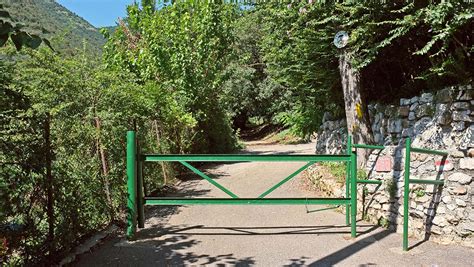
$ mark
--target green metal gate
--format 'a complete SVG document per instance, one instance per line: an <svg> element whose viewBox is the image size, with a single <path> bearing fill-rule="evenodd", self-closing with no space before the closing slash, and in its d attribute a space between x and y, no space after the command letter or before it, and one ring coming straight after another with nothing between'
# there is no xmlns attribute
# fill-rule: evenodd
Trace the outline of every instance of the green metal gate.
<svg viewBox="0 0 474 267"><path fill-rule="evenodd" d="M349 135L347 146L347 154L339 155L254 155L232 154L212 155L208 154L192 155L183 155L173 154L169 155L157 154L141 154L137 144L136 132L132 131L127 131L127 177L128 199L127 230L126 234L129 239L133 238L137 227L144 228L144 205L151 205L308 205L346 205L346 224L351 226L351 237L355 238L357 234L356 228L357 202L357 184L382 184L380 180L357 180L357 149L382 149L386 147L361 144L352 144L352 139ZM255 198L241 198L193 166L189 162L306 162L306 164ZM144 162L161 162L178 162L186 167L225 193L230 198L190 198L158 197L144 196L142 166ZM347 166L346 173L346 198L265 198L272 192L315 163L323 161L331 161L346 162ZM407 234L408 216L405 217L403 248L407 251ZM444 152L431 150L416 149L416 152L443 155L448 155ZM409 161L410 145L411 140L407 139L407 160L405 166L406 171L410 169ZM409 208L406 201L404 207L406 215ZM409 180L409 171L405 172L405 180ZM410 180L421 184L421 181ZM409 186L405 186L406 193ZM440 184L443 181L435 181Z"/></svg>

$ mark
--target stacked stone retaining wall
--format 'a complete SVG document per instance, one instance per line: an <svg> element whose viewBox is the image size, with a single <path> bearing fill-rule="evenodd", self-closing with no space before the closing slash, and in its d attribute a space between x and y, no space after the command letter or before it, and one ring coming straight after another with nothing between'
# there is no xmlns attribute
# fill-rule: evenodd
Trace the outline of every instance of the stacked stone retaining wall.
<svg viewBox="0 0 474 267"><path fill-rule="evenodd" d="M474 185L473 181L474 171L474 92L471 85L447 88L434 93L427 93L408 99L400 99L400 105L387 105L375 104L369 105L369 112L375 143L385 145L385 149L381 151L372 151L365 168L366 176L360 178L383 180L383 185L358 185L359 213L369 220L388 226L401 232L403 219L403 200L405 141L407 137L413 138L412 147L435 149L449 152L449 157L412 153L410 174L412 179L445 179L445 184L441 186L412 184L410 187L409 234L421 240L428 239L447 244L458 243L474 248ZM347 128L344 120L331 120L330 114L325 114L322 126L317 136L316 154L335 154L344 152L347 138ZM335 192L343 197L345 190L337 187L337 183L332 183ZM309 170L309 173L317 171L317 167Z"/></svg>

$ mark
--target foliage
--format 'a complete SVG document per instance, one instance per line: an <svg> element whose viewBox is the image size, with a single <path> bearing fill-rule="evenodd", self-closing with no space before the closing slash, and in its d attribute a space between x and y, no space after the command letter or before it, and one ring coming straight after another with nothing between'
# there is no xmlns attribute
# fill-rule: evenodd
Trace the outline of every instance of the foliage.
<svg viewBox="0 0 474 267"><path fill-rule="evenodd" d="M223 107L221 97L224 68L227 64L233 41L231 32L232 22L236 15L236 8L232 5L224 4L178 2L172 5L164 7L158 11L154 11L149 8L140 9L137 4L128 7L128 16L110 38L104 49L104 58L110 68L132 72L136 75L138 83L154 82L160 87L159 91L165 92L175 99L181 108L190 114L198 124L191 139L192 143L192 150L198 152L225 152L235 148L236 140L229 123L229 119Z"/></svg>
<svg viewBox="0 0 474 267"><path fill-rule="evenodd" d="M324 111L331 111L337 118L343 115L343 100L338 67L338 57L344 51L352 53L353 65L360 70L364 94L368 101L382 101L389 102L400 97L414 95L423 90L431 89L453 84L469 82L473 78L472 56L473 44L472 40L474 4L461 1L437 2L427 1L421 5L425 1L407 2L360 2L348 1L340 3L312 1L294 1L285 3L263 3L256 6L257 12L262 12L263 19L261 49L268 75L287 90L291 92L286 99L292 104L277 117L280 122L291 127L297 134L306 135L316 130L321 121L321 116ZM337 50L332 44L333 35L340 30L348 31L350 35L350 42L345 50Z"/></svg>
<svg viewBox="0 0 474 267"><path fill-rule="evenodd" d="M129 129L140 128L144 139L143 149L156 150L156 147L173 147L183 145L155 139L156 130L152 128L151 118L160 118L159 114L153 113L156 104L171 103L170 108L161 111L168 116L181 112L173 109L173 100L164 98L148 88L152 85L137 86L130 73L110 71L83 55L75 58L62 58L45 49L38 52L28 51L24 53L25 59L12 66L2 64L0 71L2 78L2 88L0 155L2 192L1 197L1 225L18 224L24 226L23 238L16 241L7 237L9 253L21 255L24 264L38 264L47 255L59 256L74 246L82 237L115 220L123 220L125 192L123 180L125 173L125 132ZM188 123L184 115L178 121L169 116L167 131L173 131L183 123ZM147 182L149 190L156 190L163 182L156 179ZM161 168L148 169L149 176L162 177ZM48 164L51 164L52 184L48 182ZM53 206L53 214L48 214L47 207L50 202ZM50 145L45 136L45 131L50 132ZM54 234L52 241L48 234L51 226ZM54 191L51 199L48 195L49 187ZM48 223L51 216L54 224Z"/></svg>

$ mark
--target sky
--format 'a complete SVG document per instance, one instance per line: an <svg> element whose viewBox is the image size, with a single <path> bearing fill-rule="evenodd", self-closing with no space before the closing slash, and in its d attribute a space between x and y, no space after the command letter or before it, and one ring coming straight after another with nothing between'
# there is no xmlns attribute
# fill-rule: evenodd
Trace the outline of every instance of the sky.
<svg viewBox="0 0 474 267"><path fill-rule="evenodd" d="M57 2L86 20L96 27L111 26L115 25L118 17L124 17L126 13L126 6L136 1L134 0L57 0Z"/></svg>

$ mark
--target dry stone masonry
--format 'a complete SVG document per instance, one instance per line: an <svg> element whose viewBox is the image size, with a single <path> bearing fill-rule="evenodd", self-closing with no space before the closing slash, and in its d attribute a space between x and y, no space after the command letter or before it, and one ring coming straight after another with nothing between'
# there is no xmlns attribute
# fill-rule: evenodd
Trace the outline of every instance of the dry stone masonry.
<svg viewBox="0 0 474 267"><path fill-rule="evenodd" d="M450 152L448 157L411 153L411 179L445 179L445 186L410 184L409 235L422 239L428 239L447 244L456 242L474 248L474 180L474 91L471 85L447 88L434 93L424 93L409 99L400 99L400 105L385 105L377 104L369 105L369 113L372 124L372 129L376 143L387 146L383 151L372 151L366 166L366 179L384 180L383 185L359 185L359 207L365 218L393 228L401 232L403 219L404 147L405 138L411 137L413 147L442 150ZM329 154L344 153L347 136L345 120L333 120L329 114L325 114L322 125L317 137L316 152ZM345 190L332 182L332 188L339 196L343 196ZM315 172L314 168L308 172Z"/></svg>

